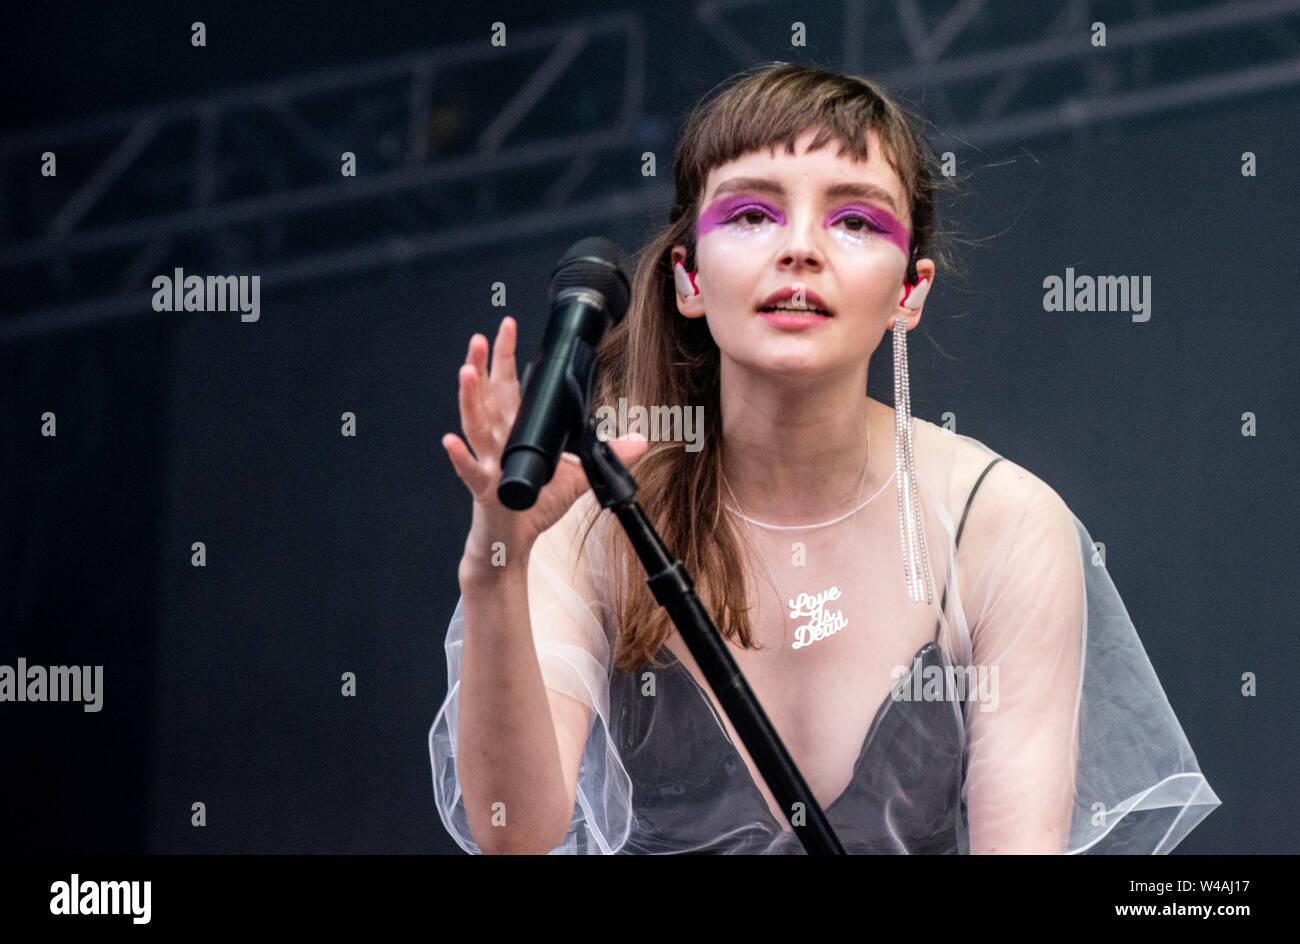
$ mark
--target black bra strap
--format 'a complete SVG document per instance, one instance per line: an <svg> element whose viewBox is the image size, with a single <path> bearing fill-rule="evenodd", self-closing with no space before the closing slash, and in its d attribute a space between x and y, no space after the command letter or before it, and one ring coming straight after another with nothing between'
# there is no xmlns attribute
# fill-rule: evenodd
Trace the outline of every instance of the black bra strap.
<svg viewBox="0 0 1300 944"><path fill-rule="evenodd" d="M954 544L954 554L959 543L974 496L983 480L993 466L1004 458L999 456L995 458L986 466L973 486L965 506L956 534ZM948 579L946 580L940 608L941 613L945 610L948 587L948 582L951 578L952 563L950 560L948 570ZM941 629L941 620L937 620L934 642L938 642Z"/></svg>

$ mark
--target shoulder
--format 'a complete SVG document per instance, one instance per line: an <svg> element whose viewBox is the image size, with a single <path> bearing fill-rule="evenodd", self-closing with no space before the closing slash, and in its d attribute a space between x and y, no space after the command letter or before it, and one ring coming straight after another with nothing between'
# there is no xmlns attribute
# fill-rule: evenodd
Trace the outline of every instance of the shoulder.
<svg viewBox="0 0 1300 944"><path fill-rule="evenodd" d="M950 471L946 487L946 499L956 527L966 511L966 521L961 546L994 543L1010 531L1015 531L1028 519L1057 523L1061 528L1072 521L1072 512L1053 487L1033 472L972 437L955 433L927 422L928 432L944 451Z"/></svg>
<svg viewBox="0 0 1300 944"><path fill-rule="evenodd" d="M980 441L934 427L937 432L948 439L951 467L947 500L955 529L971 498L957 553L960 592L967 618L973 627L982 624L989 607L998 599L1002 606L1015 606L1012 586L1039 587L1050 581L1054 588L1050 597L1062 607L1082 607L1084 576L1079 535L1072 511L1052 486L1027 468L999 454Z"/></svg>

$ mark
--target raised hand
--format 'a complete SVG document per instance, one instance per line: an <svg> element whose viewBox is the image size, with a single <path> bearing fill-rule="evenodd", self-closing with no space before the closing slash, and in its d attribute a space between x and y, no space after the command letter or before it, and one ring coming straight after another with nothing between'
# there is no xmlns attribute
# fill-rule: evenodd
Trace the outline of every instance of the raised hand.
<svg viewBox="0 0 1300 944"><path fill-rule="evenodd" d="M477 332L470 339L465 363L459 369L459 408L465 440L450 432L441 441L461 481L466 485L474 501L473 521L465 550L465 562L475 566L489 566L494 542L504 542L508 560L523 560L536 537L554 525L590 486L578 457L565 451L551 481L541 490L534 507L520 513L506 508L497 500L497 487L501 474L501 458L521 402L515 355L518 325L508 315L501 320L488 370L488 339ZM621 437L608 443L625 464L640 456L649 445L643 440Z"/></svg>

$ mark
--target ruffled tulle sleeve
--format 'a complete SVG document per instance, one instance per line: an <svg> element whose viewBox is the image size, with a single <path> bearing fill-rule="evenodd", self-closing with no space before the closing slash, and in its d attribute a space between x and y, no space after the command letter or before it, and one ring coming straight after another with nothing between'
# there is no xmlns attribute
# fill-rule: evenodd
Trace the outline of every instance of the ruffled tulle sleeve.
<svg viewBox="0 0 1300 944"><path fill-rule="evenodd" d="M970 852L1117 853L1166 854L1221 802L1206 780L1124 606L1084 525L1051 488L1013 464L1003 463L991 473L975 504L983 503L985 525L965 607L970 626L971 664L995 681L991 697L967 708L968 752L962 794L967 808Z"/></svg>
<svg viewBox="0 0 1300 944"><path fill-rule="evenodd" d="M610 519L608 515L596 525L582 555L577 551L589 517L601 511L594 498L587 492L556 525L539 537L533 548L528 569L528 595L531 626L541 675L552 703L557 696L575 700L589 709L589 726L580 764L573 816L566 838L550 854L614 853L625 842L631 825L631 782L609 734L609 678L616 626L611 602L596 588L611 586L603 532ZM428 739L436 807L443 824L464 851L482 853L470 831L456 769L457 711L464 621L463 598L458 601L447 630L445 645L448 680L447 695L433 722Z"/></svg>

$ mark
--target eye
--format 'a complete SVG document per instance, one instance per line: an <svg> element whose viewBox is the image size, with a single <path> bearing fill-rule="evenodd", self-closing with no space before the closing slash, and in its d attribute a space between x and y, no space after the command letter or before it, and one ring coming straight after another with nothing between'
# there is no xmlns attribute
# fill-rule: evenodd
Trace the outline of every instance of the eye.
<svg viewBox="0 0 1300 944"><path fill-rule="evenodd" d="M836 222L841 223L855 223L846 227L848 231L857 234L873 232L878 233L886 232L883 228L874 223L868 218L859 214L853 213L849 213L839 218Z"/></svg>
<svg viewBox="0 0 1300 944"><path fill-rule="evenodd" d="M765 220L772 218L770 213L765 209L755 205L740 208L724 221L726 224L759 225Z"/></svg>

